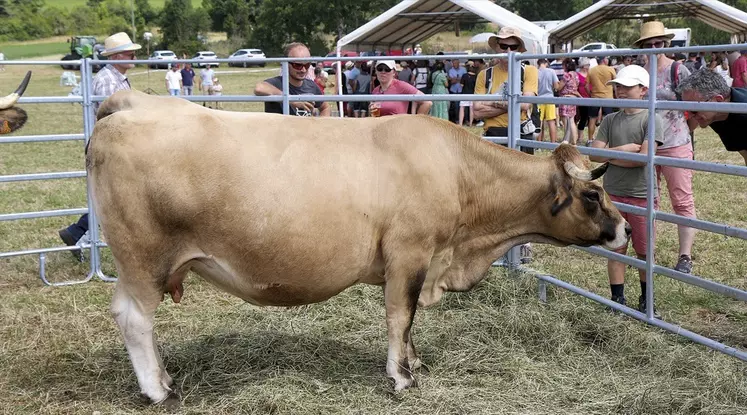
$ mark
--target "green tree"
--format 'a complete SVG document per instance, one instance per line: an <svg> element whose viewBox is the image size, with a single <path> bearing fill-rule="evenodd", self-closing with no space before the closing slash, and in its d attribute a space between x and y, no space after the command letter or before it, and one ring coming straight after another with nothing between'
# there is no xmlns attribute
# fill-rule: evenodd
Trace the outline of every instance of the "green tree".
<svg viewBox="0 0 747 415"><path fill-rule="evenodd" d="M206 13L201 9L192 9L191 0L166 0L164 7L161 13L160 23L162 35L161 47L170 49L178 54L185 53L190 53L202 47L198 35L205 33L209 27L210 21Z"/></svg>

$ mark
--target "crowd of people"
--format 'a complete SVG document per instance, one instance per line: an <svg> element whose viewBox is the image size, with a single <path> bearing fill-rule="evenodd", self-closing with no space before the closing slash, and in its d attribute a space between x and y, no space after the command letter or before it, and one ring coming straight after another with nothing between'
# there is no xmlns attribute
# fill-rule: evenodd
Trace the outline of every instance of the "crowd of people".
<svg viewBox="0 0 747 415"><path fill-rule="evenodd" d="M633 99L640 100L655 92L658 100L678 100L698 102L747 102L747 51L743 51L731 61L727 54L715 52L707 62L700 53L686 57L669 55L666 50L672 37L661 22L653 21L642 25L640 37L633 47L659 50L656 68L651 68L647 55L627 56L612 60L608 57L565 59L560 64L562 72L556 72L557 63L539 59L536 66L523 62L520 77L521 92L523 96ZM482 127L484 136L505 137L508 132L508 59L500 58L488 62L478 59L462 63L460 59L410 62L379 58L375 61L347 62L341 75L343 94L372 95L434 95L433 100L348 102L343 107L347 117L377 117L401 114L427 114L463 125ZM557 141L559 122L563 125L563 141L576 145L588 125L588 146L647 155L649 140L655 140L656 155L686 159L694 158L694 129L710 126L719 136L727 150L739 152L747 162L747 143L742 132L747 126L747 114L694 111L659 110L655 117L655 137L648 135L649 113L644 109L628 108L621 110L609 107L542 104L535 106L523 102L521 106L521 138L543 140L546 133L552 143ZM312 97L324 94L329 80L320 68L312 68L308 46L293 42L285 49L285 56L295 59L289 65L289 90L291 95L309 95L309 100L290 102L292 116L331 116L333 106ZM613 201L646 207L646 164L592 155L592 161L611 163L602 185ZM665 179L673 211L683 217L696 218L691 169L656 165L655 205L658 209L661 177ZM165 75L165 86L171 95L191 95L194 83L206 95L220 94L222 87L209 64L198 76L188 63L182 68L175 64ZM119 90L131 89L126 74L133 64L107 64L93 79L93 94L108 96ZM526 52L520 29L504 27L487 42L496 53ZM106 39L103 55L113 60L132 60L140 46L132 42L126 33L118 33ZM693 268L692 251L696 230L678 225L679 254L674 270L690 274ZM641 216L623 213L632 228L632 246L640 260L646 258L646 220ZM612 300L627 304L624 292L624 264L610 260L608 270ZM58 233L67 245L77 245L88 228L87 214ZM282 95L283 77L278 75L258 83L253 90L257 96ZM490 101L438 101L437 94L489 94L496 98ZM645 272L640 272L641 294L638 307L643 312L646 308ZM280 102L264 102L265 112L283 114ZM531 260L531 247L527 244L521 247L522 262ZM655 69L657 82L655 91L648 91L650 75ZM539 133L531 126L538 117ZM533 155L533 148L523 147L522 151Z"/></svg>

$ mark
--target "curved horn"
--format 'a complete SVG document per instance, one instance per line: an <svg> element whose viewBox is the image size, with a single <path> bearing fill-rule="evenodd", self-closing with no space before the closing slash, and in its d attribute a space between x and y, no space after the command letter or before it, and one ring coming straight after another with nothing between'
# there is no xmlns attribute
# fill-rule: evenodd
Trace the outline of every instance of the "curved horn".
<svg viewBox="0 0 747 415"><path fill-rule="evenodd" d="M15 92L8 95L0 99L0 110L4 110L12 107L17 102L20 97L25 91L31 77L31 71L28 71L26 75L21 83Z"/></svg>
<svg viewBox="0 0 747 415"><path fill-rule="evenodd" d="M564 164L564 168L567 174L573 178L584 181L588 181L592 180L592 172L588 171L589 170L579 168L576 164L570 161L566 161Z"/></svg>
<svg viewBox="0 0 747 415"><path fill-rule="evenodd" d="M591 178L592 181L597 179L603 175L606 171L609 166L609 162L606 162L594 169L590 172Z"/></svg>

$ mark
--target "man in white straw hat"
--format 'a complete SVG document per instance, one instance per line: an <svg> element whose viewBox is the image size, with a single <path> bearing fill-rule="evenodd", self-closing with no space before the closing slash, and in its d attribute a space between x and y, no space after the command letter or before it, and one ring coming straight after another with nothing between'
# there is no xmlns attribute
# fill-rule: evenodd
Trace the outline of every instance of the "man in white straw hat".
<svg viewBox="0 0 747 415"><path fill-rule="evenodd" d="M604 118L599 127L596 139L590 145L595 148L607 148L618 151L644 154L648 153L648 140L652 138L648 136L649 111L638 108L625 108ZM589 156L590 160L602 163L607 161L609 165L604 177L603 186L612 201L645 208L647 203L646 163L635 162L599 156ZM627 99L640 100L646 94L649 81L649 73L640 66L630 65L620 70L616 78L606 83L614 86L618 99ZM646 246L647 242L646 217L620 212L632 228L631 236L633 247L639 259L646 260ZM623 305L628 304L624 295L625 263L608 260L608 273L612 300ZM638 270L642 294L639 298L638 310L646 313L646 277L645 270ZM658 146L662 144L662 121L660 116L655 114L655 134L653 138ZM627 244L615 252L626 254ZM659 198L654 199L654 205L657 209Z"/></svg>
<svg viewBox="0 0 747 415"><path fill-rule="evenodd" d="M661 49L662 53L657 53L657 88L655 92L658 100L677 101L676 90L679 84L691 74L686 65L672 60L663 53L674 35L666 33L663 23L658 21L652 21L642 24L640 37L633 45L643 49ZM691 131L696 128L695 121L688 121L683 111L675 110L661 110L656 112L663 118L664 144L657 149L656 155L675 158L693 159L693 145ZM691 170L687 169L656 165L657 181L664 175L673 211L678 215L690 218L696 218L692 185L693 175ZM674 270L690 274L693 266L691 254L696 229L678 224L679 254ZM645 63L644 67L650 74L652 70L648 55L643 55Z"/></svg>
<svg viewBox="0 0 747 415"><path fill-rule="evenodd" d="M92 94L96 96L109 96L117 91L131 89L130 83L125 75L128 69L134 68L134 64L128 63L110 64L100 70L94 78L92 84ZM130 60L135 59L135 51L141 49L141 45L133 43L127 33L121 32L107 37L104 42L105 49L101 54L111 60ZM88 230L88 214L84 214L77 222L66 228L61 229L58 233L63 242L69 246L76 245ZM82 251L71 251L78 260L82 261ZM98 111L101 102L94 102L94 112Z"/></svg>
<svg viewBox="0 0 747 415"><path fill-rule="evenodd" d="M496 101L475 101L473 105L474 117L484 120L484 136L506 137L508 133L508 66L509 62L507 58L496 59L496 65L480 71L477 77L475 87L475 94L496 94ZM502 27L498 34L490 37L487 42L496 53L506 53L510 51L527 52L520 29L509 27ZM521 77L522 95L527 96L536 96L538 89L538 71L536 67L529 65L521 67ZM527 243L521 246L520 251L521 261L525 263L530 262L532 258L531 246ZM532 104L522 103L520 112L523 127L528 118L527 114L532 108ZM534 139L535 128L531 127L531 131L522 131L521 139ZM521 148L521 151L531 154L535 153L534 148Z"/></svg>

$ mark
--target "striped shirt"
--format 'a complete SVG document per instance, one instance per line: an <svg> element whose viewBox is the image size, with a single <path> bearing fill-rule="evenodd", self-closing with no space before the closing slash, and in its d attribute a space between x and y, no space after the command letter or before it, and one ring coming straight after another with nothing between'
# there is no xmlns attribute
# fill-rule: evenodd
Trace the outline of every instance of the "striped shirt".
<svg viewBox="0 0 747 415"><path fill-rule="evenodd" d="M99 71L93 80L92 93L96 96L105 96L107 97L120 90L130 90L131 88L129 81L124 74L120 72L110 64L108 64ZM94 112L97 113L101 102L94 102Z"/></svg>

